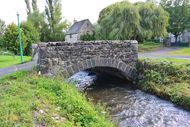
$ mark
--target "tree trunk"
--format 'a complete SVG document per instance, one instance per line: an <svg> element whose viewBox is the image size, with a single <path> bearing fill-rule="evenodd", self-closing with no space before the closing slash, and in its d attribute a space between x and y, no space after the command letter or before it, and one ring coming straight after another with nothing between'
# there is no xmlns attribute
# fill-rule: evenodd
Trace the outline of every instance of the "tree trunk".
<svg viewBox="0 0 190 127"><path fill-rule="evenodd" d="M175 43L178 43L177 40L178 39L178 35L175 35Z"/></svg>

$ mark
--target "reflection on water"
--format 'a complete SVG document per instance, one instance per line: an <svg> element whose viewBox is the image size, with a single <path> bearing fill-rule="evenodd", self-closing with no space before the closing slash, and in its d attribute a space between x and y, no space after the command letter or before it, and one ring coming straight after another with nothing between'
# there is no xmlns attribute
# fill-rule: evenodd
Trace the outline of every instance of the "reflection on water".
<svg viewBox="0 0 190 127"><path fill-rule="evenodd" d="M190 127L190 112L186 111L174 106L173 104L167 101L162 100L152 95L148 94L136 89L131 87L133 85L128 82L116 79L113 77L100 76L96 79L94 75L88 76L88 72L83 72L81 73L85 73L88 78L92 76L92 80L88 80L88 83L93 81L94 85L93 88L87 91L87 96L92 99L94 103L100 102L105 104L108 109L113 120L113 121L117 123L119 127L129 127L127 126L134 127ZM80 77L80 80L76 79L74 80L82 81L86 81L85 77Z"/></svg>

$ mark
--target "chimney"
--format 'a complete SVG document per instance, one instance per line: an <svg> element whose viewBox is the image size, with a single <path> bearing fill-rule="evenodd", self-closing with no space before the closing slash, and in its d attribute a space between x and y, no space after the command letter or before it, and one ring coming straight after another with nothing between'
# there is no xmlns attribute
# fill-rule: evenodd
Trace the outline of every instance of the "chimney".
<svg viewBox="0 0 190 127"><path fill-rule="evenodd" d="M74 17L73 23L76 23L77 21Z"/></svg>

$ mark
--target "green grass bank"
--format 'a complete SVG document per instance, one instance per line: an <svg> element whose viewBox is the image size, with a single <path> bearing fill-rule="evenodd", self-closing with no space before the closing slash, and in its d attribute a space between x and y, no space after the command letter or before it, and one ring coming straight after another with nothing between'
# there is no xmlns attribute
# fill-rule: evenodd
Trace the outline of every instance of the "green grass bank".
<svg viewBox="0 0 190 127"><path fill-rule="evenodd" d="M161 60L163 59L155 60L146 59L144 60L139 60L138 65L138 74L139 72L138 81L138 88L146 92L148 92L156 95L162 98L168 99L169 100L176 104L185 108L190 109L190 63L183 63L182 65L182 61L175 62L175 58L171 63L171 60Z"/></svg>
<svg viewBox="0 0 190 127"><path fill-rule="evenodd" d="M40 76L34 72L17 72L17 73L7 76L0 80L0 126L5 127L11 127L15 126L22 127L32 127L36 126L57 127L112 127L114 126L109 119L108 115L105 114L104 109L100 106L94 106L91 102L87 101L85 96L77 91L77 90L74 86L67 83L61 78L49 78L42 76Z"/></svg>
<svg viewBox="0 0 190 127"><path fill-rule="evenodd" d="M6 55L0 55L0 68L4 68L10 66L18 64L20 64L20 56L16 56ZM29 56L24 56L24 60L25 62L29 62L31 59L31 57Z"/></svg>
<svg viewBox="0 0 190 127"><path fill-rule="evenodd" d="M171 52L170 55L183 56L190 56L190 47L188 48L182 48L178 50Z"/></svg>

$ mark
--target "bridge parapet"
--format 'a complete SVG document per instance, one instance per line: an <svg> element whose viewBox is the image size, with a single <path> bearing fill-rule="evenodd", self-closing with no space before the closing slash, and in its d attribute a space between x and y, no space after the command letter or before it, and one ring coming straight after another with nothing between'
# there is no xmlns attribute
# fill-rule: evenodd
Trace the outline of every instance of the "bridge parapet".
<svg viewBox="0 0 190 127"><path fill-rule="evenodd" d="M55 75L59 73L64 74L65 77L68 77L80 71L96 67L108 67L117 69L123 73L128 80L133 80L136 74L136 64L138 57L138 42L136 41L130 40L127 40L123 41L88 41L86 42L82 41L73 43L65 42L58 42L40 43L39 46L39 64L42 74L50 74Z"/></svg>

